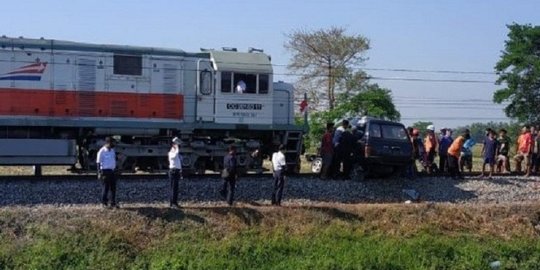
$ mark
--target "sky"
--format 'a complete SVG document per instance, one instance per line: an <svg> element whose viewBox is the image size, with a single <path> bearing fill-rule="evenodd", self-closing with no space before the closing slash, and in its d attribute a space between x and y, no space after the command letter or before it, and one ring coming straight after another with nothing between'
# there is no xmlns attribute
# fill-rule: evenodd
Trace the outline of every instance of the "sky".
<svg viewBox="0 0 540 270"><path fill-rule="evenodd" d="M462 126L473 122L508 121L502 110L504 105L492 104L493 92L502 87L495 84L494 66L500 57L508 31L506 24L518 23L540 25L540 1L534 0L460 0L444 1L422 0L411 1L349 0L296 0L251 1L237 0L224 1L200 0L169 1L165 0L144 1L140 0L80 0L76 1L56 0L21 0L3 2L0 35L69 40L83 42L175 48L195 53L201 48L235 47L245 52L250 47L262 48L271 55L274 65L275 79L293 83L298 79L285 68L291 56L284 48L286 34L298 29L316 30L333 26L345 27L350 35L363 35L369 39L371 48L364 54L368 59L363 65L373 82L391 90L396 105L406 126L418 121L433 121L437 128ZM426 72L402 72L394 69L403 69ZM481 73L447 73L446 71L475 72ZM428 80L449 80L453 82L434 82Z"/></svg>

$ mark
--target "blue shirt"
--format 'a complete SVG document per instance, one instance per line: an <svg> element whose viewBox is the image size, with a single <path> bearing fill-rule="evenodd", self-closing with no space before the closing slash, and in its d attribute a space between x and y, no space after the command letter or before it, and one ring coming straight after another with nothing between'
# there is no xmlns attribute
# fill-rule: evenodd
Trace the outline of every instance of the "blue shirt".
<svg viewBox="0 0 540 270"><path fill-rule="evenodd" d="M445 154L448 152L448 148L449 148L453 141L453 138L450 136L443 136L440 141L439 144L439 153L441 154Z"/></svg>
<svg viewBox="0 0 540 270"><path fill-rule="evenodd" d="M236 175L237 159L235 154L232 154L228 153L224 158L224 168L227 169L230 175L230 177L232 177Z"/></svg>
<svg viewBox="0 0 540 270"><path fill-rule="evenodd" d="M467 156L472 155L472 149L473 147L476 143L474 139L470 138L471 139L466 140L463 146L462 147L462 153Z"/></svg>
<svg viewBox="0 0 540 270"><path fill-rule="evenodd" d="M495 139L493 139L487 138L484 143L485 146L484 151L484 158L493 158L495 157L498 146L498 141Z"/></svg>
<svg viewBox="0 0 540 270"><path fill-rule="evenodd" d="M339 127L335 130L333 138L333 143L334 147L338 145L340 143L342 135L345 130L343 127Z"/></svg>

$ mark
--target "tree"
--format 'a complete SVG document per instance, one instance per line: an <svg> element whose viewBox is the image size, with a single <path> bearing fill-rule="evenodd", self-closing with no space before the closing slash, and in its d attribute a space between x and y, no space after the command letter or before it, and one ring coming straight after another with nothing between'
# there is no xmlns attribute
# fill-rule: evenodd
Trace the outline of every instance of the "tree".
<svg viewBox="0 0 540 270"><path fill-rule="evenodd" d="M369 49L369 43L368 39L360 35L346 35L346 28L338 27L332 27L329 29L323 29L315 31L297 30L287 35L289 40L285 43L285 48L291 52L293 56L291 62L288 66L292 71L297 73L301 76L296 88L300 90L302 96L307 92L312 104L317 105L324 109L334 109L337 95L336 92L347 92L344 80L347 76L354 76L353 69L357 67L366 60L363 56L365 51ZM323 103L327 100L327 104Z"/></svg>
<svg viewBox="0 0 540 270"><path fill-rule="evenodd" d="M500 59L497 63L495 68L499 75L497 82L499 85L504 83L506 87L495 92L493 98L495 103L509 102L505 109L506 115L521 122L538 122L540 118L540 77L540 26L512 24L507 26L509 29L508 39L505 43L505 48Z"/></svg>

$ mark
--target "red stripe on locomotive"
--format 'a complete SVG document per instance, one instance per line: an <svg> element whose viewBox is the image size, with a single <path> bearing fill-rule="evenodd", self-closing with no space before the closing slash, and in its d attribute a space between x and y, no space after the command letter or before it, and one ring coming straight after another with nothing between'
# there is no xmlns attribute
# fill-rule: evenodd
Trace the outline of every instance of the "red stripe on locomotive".
<svg viewBox="0 0 540 270"><path fill-rule="evenodd" d="M96 91L63 91L32 89L0 88L0 115L18 115L60 117L118 117L151 118L183 119L184 110L183 101L183 95L173 94L151 94L104 92Z"/></svg>

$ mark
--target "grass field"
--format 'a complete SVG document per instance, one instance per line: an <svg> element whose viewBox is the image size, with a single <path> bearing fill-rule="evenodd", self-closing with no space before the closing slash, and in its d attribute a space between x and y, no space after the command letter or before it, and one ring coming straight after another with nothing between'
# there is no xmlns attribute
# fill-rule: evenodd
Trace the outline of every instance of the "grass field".
<svg viewBox="0 0 540 270"><path fill-rule="evenodd" d="M31 208L0 208L0 269L392 269L489 269L489 262L500 260L503 269L540 269L540 239L537 228L540 218L537 205L504 206L398 205L321 205L316 206L278 208L243 205L237 208L217 207L197 207L178 210L144 206L128 206L119 210L102 210L94 207L60 208L51 207Z"/></svg>

